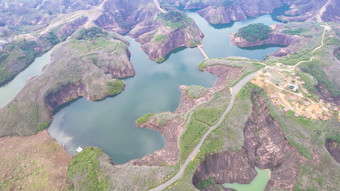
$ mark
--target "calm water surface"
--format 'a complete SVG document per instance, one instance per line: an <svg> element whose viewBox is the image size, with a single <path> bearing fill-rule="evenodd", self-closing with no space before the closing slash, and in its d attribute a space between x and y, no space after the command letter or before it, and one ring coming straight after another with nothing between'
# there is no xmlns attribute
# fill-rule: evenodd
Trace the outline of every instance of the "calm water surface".
<svg viewBox="0 0 340 191"><path fill-rule="evenodd" d="M223 184L223 187L227 188L231 188L236 190L237 191L263 191L265 188L267 184L270 179L270 173L272 173L268 170L263 170L256 168L255 168L257 172L257 176L254 179L250 184L240 184L236 183L230 184L229 183Z"/></svg>
<svg viewBox="0 0 340 191"><path fill-rule="evenodd" d="M36 58L34 62L28 67L18 75L10 82L4 86L0 87L0 108L4 106L12 100L15 96L25 85L27 80L31 78L32 77L40 75L42 72L43 67L50 63L51 58L50 55L52 51L51 49L50 51L46 53L40 57Z"/></svg>
<svg viewBox="0 0 340 191"><path fill-rule="evenodd" d="M95 102L88 101L83 98L79 99L55 114L52 124L48 129L50 135L65 147L67 151L72 154L76 154L75 149L79 147L94 146L98 146L117 163L125 163L132 159L140 158L146 154L149 154L161 149L164 145L164 137L157 132L149 129L142 129L135 126L134 121L145 114L151 112L156 113L166 111L174 111L178 106L180 99L179 85L200 85L206 87L211 87L217 78L209 73L201 72L197 69L197 65L203 60L203 57L197 49L187 49L171 54L167 61L159 65L148 59L147 55L140 49L140 45L130 38L126 38L131 44L129 48L132 54L131 61L137 73L135 77L126 79L126 88L120 95ZM252 50L241 49L231 45L229 41L229 33L234 32L240 27L253 23L261 22L269 25L275 23L268 14L256 19L234 23L234 25L228 28L216 29L208 24L205 20L195 13L186 13L195 20L199 27L206 36L203 42L203 48L210 57L242 56L257 59L261 59L266 55L272 53L279 49L276 47Z"/></svg>

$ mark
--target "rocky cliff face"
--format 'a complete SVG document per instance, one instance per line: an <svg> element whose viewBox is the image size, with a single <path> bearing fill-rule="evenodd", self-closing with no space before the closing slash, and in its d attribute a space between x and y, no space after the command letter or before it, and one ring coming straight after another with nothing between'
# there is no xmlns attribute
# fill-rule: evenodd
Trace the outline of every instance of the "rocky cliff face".
<svg viewBox="0 0 340 191"><path fill-rule="evenodd" d="M340 97L333 96L329 91L327 87L323 83L319 82L318 83L316 87L317 90L316 93L318 95L323 99L329 102L336 103L334 104L340 105Z"/></svg>
<svg viewBox="0 0 340 191"><path fill-rule="evenodd" d="M81 26L85 24L88 20L88 18L86 17L81 17L79 18L74 20L67 23L66 23L57 30L56 33L57 36L62 39L63 38L69 37L71 35Z"/></svg>
<svg viewBox="0 0 340 191"><path fill-rule="evenodd" d="M283 4L287 4L290 6L290 10L286 11L284 15L279 16L279 19L286 22L301 21L311 20L318 14L320 10L329 0L312 0L308 1L304 0L237 0L233 1L223 0L224 1L216 0L202 0L198 2L191 0L169 0L171 1L161 0L161 4L165 6L173 6L177 7L182 6L186 9L191 10L195 10L211 24L224 24L232 21L245 20L249 17L257 17L263 14L269 14L273 12L275 8L280 8ZM340 22L337 9L340 5L338 0L332 0L321 18L325 21L329 21Z"/></svg>
<svg viewBox="0 0 340 191"><path fill-rule="evenodd" d="M99 26L105 29L117 32L121 34L126 34L136 39L140 43L142 44L142 49L146 52L150 59L159 61L160 62L164 61L165 57L173 50L179 47L188 47L195 46L194 42L196 37L199 42L203 35L194 22L188 23L191 27L195 34L190 33L186 25L179 28L175 28L167 26L157 19L157 15L161 12L155 5L153 0L124 1L118 0L109 0L104 5L104 13L94 22ZM155 40L160 35L165 37L160 41Z"/></svg>
<svg viewBox="0 0 340 191"><path fill-rule="evenodd" d="M193 177L193 182L196 186L200 180L204 180L210 177L216 178L216 184L229 183L238 182L236 183L247 184L257 175L254 171L255 166L262 169L271 169L272 171L270 180L266 186L266 190L272 189L287 189L292 190L298 177L300 171L300 167L304 160L304 158L298 153L297 149L290 145L283 133L279 124L271 116L262 97L255 95L253 102L253 111L244 129L244 151L233 153L225 151L206 157L206 160L199 165Z"/></svg>
<svg viewBox="0 0 340 191"><path fill-rule="evenodd" d="M199 14L206 19L209 23L214 24L222 24L229 23L232 21L245 20L249 17L257 17L263 14L267 14L272 13L274 9L282 6L284 4L279 0L246 0L244 1L235 1L232 3L225 2L225 3L219 6L218 5L220 4L213 1L208 4L203 5L204 8L198 11L198 15ZM190 8L193 6L189 4L185 8Z"/></svg>
<svg viewBox="0 0 340 191"><path fill-rule="evenodd" d="M193 184L195 185L199 184L200 180L204 180L208 179L212 177L215 178L215 184L231 183L235 183L236 182L245 184L249 184L256 176L255 165L254 161L249 160L247 155L244 151L238 152L234 152L224 151L214 155L210 155L206 156L205 160L199 165L193 177Z"/></svg>
<svg viewBox="0 0 340 191"><path fill-rule="evenodd" d="M204 37L203 33L199 30L196 24L192 21L189 26L187 27L182 27L178 29L172 29L159 23L156 31L152 31L141 36L137 38L138 42L142 43L142 48L144 52L146 52L150 59L155 60L161 58L165 58L169 53L177 48L182 47L189 47L196 46L195 39L199 41ZM167 40L157 42L155 39L160 35L163 35ZM188 32L188 27L191 25L194 31L197 31L197 34L195 34Z"/></svg>
<svg viewBox="0 0 340 191"><path fill-rule="evenodd" d="M334 159L340 164L340 145L335 141L330 140L326 140L325 146L327 150Z"/></svg>
<svg viewBox="0 0 340 191"><path fill-rule="evenodd" d="M126 43L116 38L118 35L108 34L104 37L94 37L89 40L78 40L75 38L59 45L53 51L50 64L46 66L42 74L29 80L26 85L18 94L7 106L0 109L0 122L3 126L0 129L0 136L13 135L18 135L25 136L34 134L39 131L48 126L52 118L52 113L59 106L82 96L89 100L98 100L110 95L110 88L109 83L116 83L114 77L127 77L135 73L130 62ZM109 45L96 47L103 39ZM13 116L10 120L8 116Z"/></svg>
<svg viewBox="0 0 340 191"><path fill-rule="evenodd" d="M87 94L85 85L82 83L71 83L73 84L69 84L61 86L59 89L54 92L50 93L45 97L45 101L48 108L51 114L52 115L54 111L55 112L57 108L64 104L69 102L79 97L80 96L86 97Z"/></svg>
<svg viewBox="0 0 340 191"><path fill-rule="evenodd" d="M252 42L248 41L245 39L236 35L236 33L230 34L230 39L232 44L242 48L249 47L265 45L275 45L286 46L271 55L279 57L284 56L285 56L296 51L307 39L308 38L300 36L284 34L282 31L284 30L284 25L272 25L271 27L273 31L269 34L268 38L264 40L259 40Z"/></svg>

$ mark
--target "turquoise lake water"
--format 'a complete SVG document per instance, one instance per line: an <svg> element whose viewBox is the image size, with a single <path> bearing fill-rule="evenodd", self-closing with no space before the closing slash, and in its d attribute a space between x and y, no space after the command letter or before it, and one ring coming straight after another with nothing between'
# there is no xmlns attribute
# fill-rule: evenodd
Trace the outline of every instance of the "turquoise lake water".
<svg viewBox="0 0 340 191"><path fill-rule="evenodd" d="M129 48L131 55L131 61L136 71L136 76L132 78L126 79L126 88L120 95L95 102L91 102L81 98L64 108L54 115L54 119L48 130L51 136L64 146L69 153L76 154L75 149L79 147L94 146L100 147L116 163L124 163L151 153L161 149L164 145L164 136L153 130L139 128L135 126L135 120L147 113L156 113L176 110L180 101L180 96L179 85L200 85L206 87L212 87L216 79L214 75L204 72L198 70L197 65L204 59L198 49L187 49L176 52L170 55L168 59L163 64L158 64L150 60L147 56L140 48L140 44L136 43L133 39L126 37L131 44ZM230 44L229 37L229 33L235 32L241 27L253 23L261 22L270 25L276 23L269 15L265 15L258 18L234 23L234 25L228 28L216 29L210 25L201 17L195 13L186 13L194 19L199 27L205 35L203 42L203 48L210 57L242 56L257 59L262 59L266 55L276 51L279 47L274 47L252 50L241 49Z"/></svg>
<svg viewBox="0 0 340 191"><path fill-rule="evenodd" d="M257 175L254 179L250 184L242 184L234 183L230 184L228 183L221 185L226 188L230 188L234 189L238 191L264 191L267 184L270 179L270 171L268 170L263 170L256 168Z"/></svg>
<svg viewBox="0 0 340 191"><path fill-rule="evenodd" d="M52 123L48 129L49 134L63 145L68 152L74 155L77 147L95 146L99 147L112 158L115 163L124 163L161 149L164 145L164 136L153 130L135 127L135 120L147 113L157 113L165 111L174 111L178 106L180 99L179 85L198 85L206 87L212 87L216 79L214 75L198 70L197 65L204 59L198 49L186 49L173 52L164 63L158 64L150 60L144 52L140 49L140 45L131 38L125 37L130 43L131 61L136 71L136 77L125 79L126 87L122 93L114 97L110 97L100 101L91 102L83 98L78 99L62 109L55 114ZM256 49L243 49L230 45L229 34L235 32L241 27L254 23L263 23L269 25L277 23L269 14L263 16L233 23L227 26L213 27L196 13L187 13L188 16L194 19L200 29L205 35L203 42L203 49L210 58L218 57L241 56L260 60L279 49L278 47L263 46ZM8 103L22 88L28 79L41 73L44 66L50 62L50 51L38 59L7 85L0 88L0 107Z"/></svg>

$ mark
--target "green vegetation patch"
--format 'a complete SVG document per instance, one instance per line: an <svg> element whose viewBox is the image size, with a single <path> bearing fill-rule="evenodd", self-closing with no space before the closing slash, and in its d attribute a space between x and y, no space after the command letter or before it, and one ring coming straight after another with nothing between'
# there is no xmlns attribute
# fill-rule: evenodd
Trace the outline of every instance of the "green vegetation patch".
<svg viewBox="0 0 340 191"><path fill-rule="evenodd" d="M160 20L164 25L170 27L174 29L178 29L187 26L186 22L187 23L191 23L192 21L192 19L188 17L182 12L174 11L172 10L166 13L161 13L157 16L156 20Z"/></svg>
<svg viewBox="0 0 340 191"><path fill-rule="evenodd" d="M125 85L124 81L116 79L115 81L111 82L109 82L107 83L108 87L108 92L109 96L113 96L118 94L122 92L125 86Z"/></svg>
<svg viewBox="0 0 340 191"><path fill-rule="evenodd" d="M56 34L54 34L56 33L52 31L48 33L46 37L44 36L42 36L38 37L42 40L44 40L50 43L51 46L53 46L59 43L60 41L60 40ZM62 37L61 39L67 38L67 35L66 37Z"/></svg>
<svg viewBox="0 0 340 191"><path fill-rule="evenodd" d="M250 42L254 42L258 40L264 40L268 38L272 30L271 29L268 25L265 25L261 23L256 23L258 24L251 24L247 26L240 28L237 33L236 36L238 36L243 38Z"/></svg>
<svg viewBox="0 0 340 191"><path fill-rule="evenodd" d="M140 125L148 121L149 121L150 118L154 116L154 113L150 113L146 114L138 119L136 120L136 124L139 125Z"/></svg>
<svg viewBox="0 0 340 191"><path fill-rule="evenodd" d="M166 124L169 120L173 120L176 116L177 118L177 115L173 113L169 112L163 112L165 113L161 113L157 115L157 124L161 126L165 126Z"/></svg>
<svg viewBox="0 0 340 191"><path fill-rule="evenodd" d="M203 70L207 67L204 60L203 62L201 62L198 66L201 71L205 71Z"/></svg>
<svg viewBox="0 0 340 191"><path fill-rule="evenodd" d="M340 48L339 48L334 51L334 55L339 61L340 59Z"/></svg>
<svg viewBox="0 0 340 191"><path fill-rule="evenodd" d="M195 99L199 98L203 96L206 90L207 89L201 86L189 86L191 87L187 87L185 91L186 91L186 92L189 96L191 99Z"/></svg>
<svg viewBox="0 0 340 191"><path fill-rule="evenodd" d="M306 31L308 29L302 28L295 28L297 29L285 30L282 32L290 35L300 35Z"/></svg>
<svg viewBox="0 0 340 191"><path fill-rule="evenodd" d="M331 131L331 133L329 133L325 136L326 140L335 141L339 144L340 144L340 132Z"/></svg>
<svg viewBox="0 0 340 191"><path fill-rule="evenodd" d="M168 40L167 36L161 34L159 35L158 35L153 39L155 42L162 43L166 42Z"/></svg>
<svg viewBox="0 0 340 191"><path fill-rule="evenodd" d="M109 34L105 32L101 29L97 27L93 27L89 29L84 29L79 32L76 37L79 40L90 40L95 39L101 37L105 37Z"/></svg>
<svg viewBox="0 0 340 191"><path fill-rule="evenodd" d="M161 63L165 61L165 58L163 57L159 58L155 61L158 63Z"/></svg>
<svg viewBox="0 0 340 191"><path fill-rule="evenodd" d="M107 190L109 185L109 181L107 176L101 171L99 162L98 157L103 154L102 149L92 147L88 147L81 152L76 155L72 160L69 166L68 177L70 180L74 179L78 180L79 184L78 186L79 190L86 190L90 191L95 190Z"/></svg>
<svg viewBox="0 0 340 191"><path fill-rule="evenodd" d="M215 125L220 117L222 113L221 110L214 108L204 108L194 113L193 117L197 120L209 126Z"/></svg>
<svg viewBox="0 0 340 191"><path fill-rule="evenodd" d="M185 131L180 138L180 140L179 144L181 149L180 152L180 164L183 164L186 159L192 151L196 145L197 145L204 133L210 128L205 124L196 120L192 119L189 123L186 130Z"/></svg>
<svg viewBox="0 0 340 191"><path fill-rule="evenodd" d="M204 189L216 183L214 182L216 181L215 178L211 177L205 180L200 180L197 186L196 187L200 190Z"/></svg>

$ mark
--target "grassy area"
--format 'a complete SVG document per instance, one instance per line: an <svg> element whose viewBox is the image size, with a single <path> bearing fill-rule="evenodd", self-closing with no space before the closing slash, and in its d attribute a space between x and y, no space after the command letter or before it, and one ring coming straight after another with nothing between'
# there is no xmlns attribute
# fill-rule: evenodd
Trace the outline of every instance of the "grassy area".
<svg viewBox="0 0 340 191"><path fill-rule="evenodd" d="M181 149L180 152L180 164L183 164L184 162L192 151L193 149L198 143L203 135L209 128L207 125L201 122L191 119L191 120L186 128L186 129L180 138L179 144Z"/></svg>
<svg viewBox="0 0 340 191"><path fill-rule="evenodd" d="M203 71L206 67L205 61L204 61L202 62L198 65L198 66L201 71Z"/></svg>
<svg viewBox="0 0 340 191"><path fill-rule="evenodd" d="M299 28L301 27L298 28L289 30L285 30L282 32L290 35L300 35L306 31L306 29L304 28Z"/></svg>
<svg viewBox="0 0 340 191"><path fill-rule="evenodd" d="M192 117L196 120L201 122L209 126L213 126L217 122L220 117L222 113L221 110L214 108L203 108L194 113Z"/></svg>
<svg viewBox="0 0 340 191"><path fill-rule="evenodd" d="M25 137L6 137L0 138L0 153L2 157L0 159L0 170L1 174L0 183L0 190L23 190L27 191L42 190L65 190L69 184L67 180L67 175L68 165L72 158L64 149L49 136L47 132L41 132L33 136Z"/></svg>
<svg viewBox="0 0 340 191"><path fill-rule="evenodd" d="M146 114L138 119L136 120L136 124L139 125L140 125L146 122L152 117L155 115L153 113L149 113L147 114Z"/></svg>
<svg viewBox="0 0 340 191"><path fill-rule="evenodd" d="M7 45L4 49L0 51L0 86L4 85L5 84L15 77L15 75L28 66L33 62L35 58L38 54L35 50L38 46L38 44L34 41L30 41L23 40Z"/></svg>
<svg viewBox="0 0 340 191"><path fill-rule="evenodd" d="M163 43L167 41L168 40L167 36L161 34L159 35L158 35L152 40L159 43Z"/></svg>
<svg viewBox="0 0 340 191"><path fill-rule="evenodd" d="M176 116L177 118L177 115L173 113L169 112L165 112L163 113L157 114L156 118L157 120L157 124L161 126L165 126L169 120L173 120Z"/></svg>
<svg viewBox="0 0 340 191"><path fill-rule="evenodd" d="M157 63L161 63L165 61L165 59L166 58L162 57L157 59L156 60Z"/></svg>
<svg viewBox="0 0 340 191"><path fill-rule="evenodd" d="M108 190L109 185L109 181L107 176L101 171L99 162L98 157L104 153L98 148L88 147L81 152L76 155L72 160L69 166L68 177L70 179L76 179L80 180L76 186L79 190L89 190L87 191L96 190Z"/></svg>
<svg viewBox="0 0 340 191"><path fill-rule="evenodd" d="M203 96L206 90L206 88L199 86L191 86L189 87L185 90L186 92L190 97L190 98L195 99L199 98Z"/></svg>
<svg viewBox="0 0 340 191"><path fill-rule="evenodd" d="M232 109L226 116L221 124L207 137L202 146L199 152L195 158L190 162L185 171L181 179L176 182L170 186L167 190L177 191L178 190L193 191L197 189L192 185L192 177L197 167L200 162L204 161L206 155L210 155L226 149L234 151L238 151L242 148L244 143L243 136L243 129L245 124L249 117L252 107L250 99L250 96L237 96L234 105L236 105ZM250 95L252 90L252 85L248 85L240 91L244 95ZM202 188L210 185L213 183L213 179L209 179L207 180L201 180L201 184Z"/></svg>
<svg viewBox="0 0 340 191"><path fill-rule="evenodd" d="M192 21L192 19L188 17L182 12L174 11L172 10L166 13L161 13L157 16L156 20L160 20L164 25L170 27L174 29L178 29L187 26L186 22L187 23L191 23Z"/></svg>
<svg viewBox="0 0 340 191"><path fill-rule="evenodd" d="M114 82L109 82L107 83L108 87L108 92L109 90L108 94L109 96L113 96L118 94L122 92L125 86L125 85L124 81L116 79L117 80L112 81Z"/></svg>
<svg viewBox="0 0 340 191"><path fill-rule="evenodd" d="M271 31L271 28L267 25L265 25L261 23L256 23L258 24L251 24L247 26L240 28L236 34L236 36L243 37L241 38L245 39L250 42L254 42L258 40L262 41L268 38Z"/></svg>
<svg viewBox="0 0 340 191"><path fill-rule="evenodd" d="M103 37L107 37L108 35L109 34L105 32L100 28L96 27L92 27L88 29L83 29L79 31L80 32L76 35L76 39L79 40L91 40Z"/></svg>

